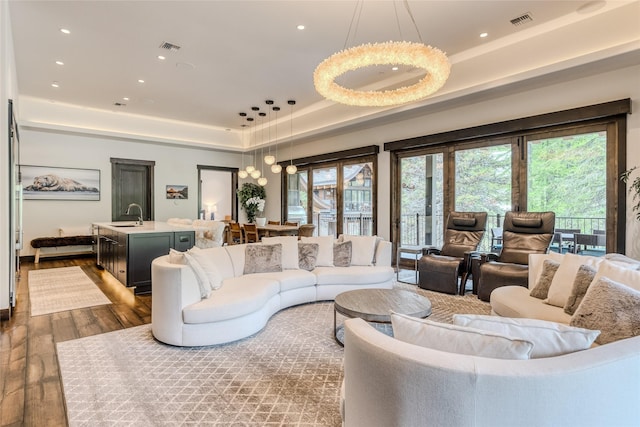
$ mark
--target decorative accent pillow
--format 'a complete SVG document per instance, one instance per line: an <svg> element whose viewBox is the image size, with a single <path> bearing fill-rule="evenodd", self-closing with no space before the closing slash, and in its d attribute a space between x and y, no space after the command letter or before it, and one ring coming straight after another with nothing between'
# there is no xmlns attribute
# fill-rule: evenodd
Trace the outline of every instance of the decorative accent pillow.
<svg viewBox="0 0 640 427"><path fill-rule="evenodd" d="M565 313L572 315L582 301L586 293L596 274L596 270L587 265L581 265L576 275L571 293L568 298L564 308Z"/></svg>
<svg viewBox="0 0 640 427"><path fill-rule="evenodd" d="M314 237L301 237L301 242L306 243L317 243L319 246L318 254L316 264L316 266L324 266L333 267L333 254L334 236L316 236Z"/></svg>
<svg viewBox="0 0 640 427"><path fill-rule="evenodd" d="M527 340L505 336L499 334L466 327L435 322L416 318L392 312L391 317L394 337L405 342L437 350L454 353L501 359L515 359L524 360L529 359L534 345Z"/></svg>
<svg viewBox="0 0 640 427"><path fill-rule="evenodd" d="M185 252L184 257L188 265L190 266L194 273L199 287L201 299L204 299L209 297L211 293L211 290L206 272L202 268L196 259L191 255Z"/></svg>
<svg viewBox="0 0 640 427"><path fill-rule="evenodd" d="M244 274L260 273L267 272L282 272L282 244L278 243L273 245L259 244L247 245L245 249L245 257Z"/></svg>
<svg viewBox="0 0 640 427"><path fill-rule="evenodd" d="M550 259L546 259L543 263L543 268L541 273L536 283L534 288L530 292L530 296L535 298L542 299L547 298L549 289L551 285L554 276L560 265L560 263Z"/></svg>
<svg viewBox="0 0 640 427"><path fill-rule="evenodd" d="M545 303L555 306L563 308L572 290L575 277L581 265L587 265L596 268L602 262L602 258L590 256L584 256L567 253L564 256L556 273L553 278Z"/></svg>
<svg viewBox="0 0 640 427"><path fill-rule="evenodd" d="M208 284L211 290L219 289L222 285L222 277L211 256L211 252L204 251L196 246L187 251L187 254L191 255L198 263L206 275Z"/></svg>
<svg viewBox="0 0 640 427"><path fill-rule="evenodd" d="M186 265L187 263L183 252L178 251L172 248L169 251L169 263L174 264Z"/></svg>
<svg viewBox="0 0 640 427"><path fill-rule="evenodd" d="M561 263L564 257L564 255L552 251L545 254L529 254L529 258L528 263L529 263L528 274L528 287L531 291L536 284L543 269L543 264L545 260L550 259L556 262Z"/></svg>
<svg viewBox="0 0 640 427"><path fill-rule="evenodd" d="M599 267L592 284L602 277L606 277L613 281L614 281L640 291L640 271L635 270L633 264L627 263L623 265L605 260Z"/></svg>
<svg viewBox="0 0 640 427"><path fill-rule="evenodd" d="M601 334L596 340L596 344L605 344L640 335L640 291L611 280L606 277L602 277L590 286L584 298L571 319L569 325L591 329L601 329Z"/></svg>
<svg viewBox="0 0 640 427"><path fill-rule="evenodd" d="M343 241L352 241L352 252L350 265L365 266L373 266L375 251L378 239L377 236L365 236L343 235Z"/></svg>
<svg viewBox="0 0 640 427"><path fill-rule="evenodd" d="M316 267L316 262L318 255L319 249L319 245L316 243L298 243L298 258L299 268L304 270L311 271Z"/></svg>
<svg viewBox="0 0 640 427"><path fill-rule="evenodd" d="M352 249L352 241L345 241L340 243L335 243L333 247L333 263L335 267L348 267L351 265Z"/></svg>
<svg viewBox="0 0 640 427"><path fill-rule="evenodd" d="M262 237L262 243L267 245L282 244L282 269L299 269L298 262L298 240L297 236L278 236L274 237Z"/></svg>
<svg viewBox="0 0 640 427"><path fill-rule="evenodd" d="M600 331L567 326L559 323L537 319L511 318L496 316L485 315L453 314L453 324L493 332L506 336L520 338L532 342L534 346L530 356L532 359L556 356L590 348Z"/></svg>

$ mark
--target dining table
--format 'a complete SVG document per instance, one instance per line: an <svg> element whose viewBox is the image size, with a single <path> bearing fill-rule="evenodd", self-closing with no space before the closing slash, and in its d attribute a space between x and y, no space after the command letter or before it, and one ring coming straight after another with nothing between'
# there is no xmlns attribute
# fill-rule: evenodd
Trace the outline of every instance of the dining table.
<svg viewBox="0 0 640 427"><path fill-rule="evenodd" d="M299 230L299 226L289 225L266 224L263 226L257 226L257 229L260 236L269 237L287 235L297 235Z"/></svg>

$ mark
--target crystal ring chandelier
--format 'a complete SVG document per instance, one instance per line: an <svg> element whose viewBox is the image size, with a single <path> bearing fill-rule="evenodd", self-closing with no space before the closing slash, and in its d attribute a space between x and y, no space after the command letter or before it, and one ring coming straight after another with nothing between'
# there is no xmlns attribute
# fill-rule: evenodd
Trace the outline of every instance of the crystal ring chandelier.
<svg viewBox="0 0 640 427"><path fill-rule="evenodd" d="M357 106L391 106L414 101L424 98L438 91L445 83L449 76L451 66L446 55L439 49L419 43L390 41L383 43L365 44L341 51L324 60L316 69L314 73L314 84L317 91L326 98L342 104ZM346 88L336 83L335 79L347 72L374 65L406 65L421 69L427 72L424 78L412 85L392 90L372 91L360 91Z"/></svg>

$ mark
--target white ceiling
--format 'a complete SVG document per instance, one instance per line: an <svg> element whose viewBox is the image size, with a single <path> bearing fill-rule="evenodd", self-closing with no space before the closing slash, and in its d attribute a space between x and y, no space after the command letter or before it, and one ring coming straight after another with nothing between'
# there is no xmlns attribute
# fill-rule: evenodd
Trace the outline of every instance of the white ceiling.
<svg viewBox="0 0 640 427"><path fill-rule="evenodd" d="M9 0L19 93L27 101L63 105L142 121L147 118L169 119L184 129L206 129L205 136L183 138L185 143L193 142L229 149L247 148L247 140L241 135L239 111L251 114L250 107L257 106L266 111L265 99L273 99L282 109L278 130L281 136L291 110L285 101L295 99L296 136L301 138L336 131L344 127L415 113L422 108L497 86L547 75L607 59L612 67L624 65L613 60L639 61L640 1L412 1L408 2L424 42L446 51L452 62L451 77L441 92L431 99L390 109L346 107L325 100L314 90L312 76L315 67L330 54L362 43L404 39L418 42L418 37L402 1L364 1L355 32L347 37L357 1L29 1ZM416 73L411 70L378 70L352 74L343 83L355 88L376 80L392 79L372 87L383 87L391 81L415 81ZM91 128L91 124L73 123L73 118L48 118L39 109L24 109L26 123ZM514 27L509 21L527 12L534 21ZM165 41L182 47L173 53L158 47ZM60 28L70 29L71 35L61 34ZM487 32L490 36L480 39L479 33ZM301 23L307 27L302 31L295 28ZM395 6L402 37L398 33ZM118 133L117 124L111 124L111 130Z"/></svg>

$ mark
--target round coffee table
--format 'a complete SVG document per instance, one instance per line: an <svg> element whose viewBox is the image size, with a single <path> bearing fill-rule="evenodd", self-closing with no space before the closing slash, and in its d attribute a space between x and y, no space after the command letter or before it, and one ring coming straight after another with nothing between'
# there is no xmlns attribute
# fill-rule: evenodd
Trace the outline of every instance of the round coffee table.
<svg viewBox="0 0 640 427"><path fill-rule="evenodd" d="M334 303L334 339L341 345L345 345L338 338L337 313L350 318L360 318L368 322L379 323L391 323L391 312L408 315L414 317L423 318L431 315L431 303L429 299L414 292L397 289L361 289L341 293L336 296Z"/></svg>

